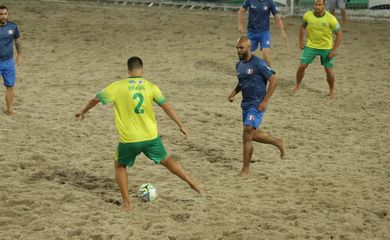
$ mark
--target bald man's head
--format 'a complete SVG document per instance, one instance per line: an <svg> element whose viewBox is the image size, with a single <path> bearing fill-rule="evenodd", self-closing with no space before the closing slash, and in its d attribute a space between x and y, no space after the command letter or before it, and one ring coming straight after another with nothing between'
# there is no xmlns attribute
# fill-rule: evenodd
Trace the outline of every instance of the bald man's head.
<svg viewBox="0 0 390 240"><path fill-rule="evenodd" d="M241 36L238 40L237 45L240 44L244 45L251 46L251 43L249 39L245 36Z"/></svg>
<svg viewBox="0 0 390 240"><path fill-rule="evenodd" d="M250 59L252 55L251 50L251 43L249 39L245 36L241 36L243 37L240 37L237 43L236 47L238 56L239 56L240 60L248 60Z"/></svg>

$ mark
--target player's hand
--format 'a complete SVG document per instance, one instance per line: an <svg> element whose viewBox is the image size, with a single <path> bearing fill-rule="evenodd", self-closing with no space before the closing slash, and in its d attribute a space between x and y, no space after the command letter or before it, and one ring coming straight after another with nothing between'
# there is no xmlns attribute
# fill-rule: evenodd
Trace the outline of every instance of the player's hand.
<svg viewBox="0 0 390 240"><path fill-rule="evenodd" d="M305 46L306 45L302 42L303 43L299 43L299 46L301 50L304 50Z"/></svg>
<svg viewBox="0 0 390 240"><path fill-rule="evenodd" d="M234 100L234 96L229 95L228 97L228 101L231 102L235 101Z"/></svg>
<svg viewBox="0 0 390 240"><path fill-rule="evenodd" d="M22 54L18 54L16 58L16 63L18 64L22 64L23 62L23 55Z"/></svg>
<svg viewBox="0 0 390 240"><path fill-rule="evenodd" d="M84 120L85 116L84 113L80 112L77 112L75 115L76 121L79 120L80 121Z"/></svg>
<svg viewBox="0 0 390 240"><path fill-rule="evenodd" d="M244 34L244 29L243 25L239 25L238 28L238 32L239 30L240 34Z"/></svg>
<svg viewBox="0 0 390 240"><path fill-rule="evenodd" d="M287 34L284 32L282 32L282 37L286 42L288 39Z"/></svg>
<svg viewBox="0 0 390 240"><path fill-rule="evenodd" d="M259 104L258 108L260 112L262 112L267 108L268 102L269 101L264 101L264 100Z"/></svg>
<svg viewBox="0 0 390 240"><path fill-rule="evenodd" d="M188 138L189 132L188 134L188 130L185 126L181 126L183 127L180 127L180 130L184 135L185 140L189 139Z"/></svg>
<svg viewBox="0 0 390 240"><path fill-rule="evenodd" d="M336 53L335 55L335 50L332 49L328 55L329 58L331 58L335 57Z"/></svg>

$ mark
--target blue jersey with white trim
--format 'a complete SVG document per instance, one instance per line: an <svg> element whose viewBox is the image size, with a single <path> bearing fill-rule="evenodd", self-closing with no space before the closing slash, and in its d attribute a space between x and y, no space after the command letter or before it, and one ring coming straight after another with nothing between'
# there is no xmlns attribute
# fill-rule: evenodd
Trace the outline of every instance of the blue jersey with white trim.
<svg viewBox="0 0 390 240"><path fill-rule="evenodd" d="M268 66L266 62L257 56L253 55L253 56L250 60L246 62L242 60L237 63L236 67L236 71L237 77L239 82L238 85L241 89L242 95L242 101L241 106L243 110L248 110L251 106L257 108L263 99L266 93L267 82L270 78L275 72L270 68Z"/></svg>
<svg viewBox="0 0 390 240"><path fill-rule="evenodd" d="M247 10L248 10L249 7L249 13L248 24L247 28L248 32L258 32L269 31L270 27L270 12L274 16L279 12L276 6L273 1L274 0L244 0L242 7Z"/></svg>
<svg viewBox="0 0 390 240"><path fill-rule="evenodd" d="M20 34L17 25L13 22L8 22L4 25L0 27L0 60L7 60L13 58L13 44L14 40L19 38Z"/></svg>

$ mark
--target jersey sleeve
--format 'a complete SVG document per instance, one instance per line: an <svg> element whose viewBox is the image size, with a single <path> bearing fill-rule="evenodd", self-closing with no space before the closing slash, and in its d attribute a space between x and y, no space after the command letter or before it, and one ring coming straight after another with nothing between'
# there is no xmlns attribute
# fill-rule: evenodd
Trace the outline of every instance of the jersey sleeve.
<svg viewBox="0 0 390 240"><path fill-rule="evenodd" d="M244 0L243 5L242 3L242 7L245 9L248 9L250 6L250 0Z"/></svg>
<svg viewBox="0 0 390 240"><path fill-rule="evenodd" d="M117 94L117 84L114 82L96 94L96 95L98 98L102 103L104 105L108 103L114 102Z"/></svg>
<svg viewBox="0 0 390 240"><path fill-rule="evenodd" d="M308 24L308 12L306 12L303 16L303 22L302 24L305 28Z"/></svg>
<svg viewBox="0 0 390 240"><path fill-rule="evenodd" d="M163 95L161 91L158 86L157 86L153 84L152 86L153 100L155 102L160 106L164 104L167 100L166 99Z"/></svg>
<svg viewBox="0 0 390 240"><path fill-rule="evenodd" d="M275 71L274 71L269 67L263 64L259 63L259 67L260 73L265 79L269 80L271 76L275 74Z"/></svg>
<svg viewBox="0 0 390 240"><path fill-rule="evenodd" d="M18 28L15 24L15 28L14 39L16 39L20 38L20 33Z"/></svg>
<svg viewBox="0 0 390 240"><path fill-rule="evenodd" d="M278 8L277 7L273 1L271 0L270 3L270 10L273 16L277 15L279 12Z"/></svg>
<svg viewBox="0 0 390 240"><path fill-rule="evenodd" d="M331 30L332 28L333 32L337 32L341 30L341 28L336 18L334 17L332 17L330 22Z"/></svg>

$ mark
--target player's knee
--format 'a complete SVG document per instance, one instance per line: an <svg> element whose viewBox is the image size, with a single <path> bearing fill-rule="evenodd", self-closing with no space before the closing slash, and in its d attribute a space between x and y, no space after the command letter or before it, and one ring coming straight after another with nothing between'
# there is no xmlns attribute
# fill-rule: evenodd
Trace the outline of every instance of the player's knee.
<svg viewBox="0 0 390 240"><path fill-rule="evenodd" d="M253 129L249 128L244 128L243 133L243 140L244 142L251 141L252 141L253 135Z"/></svg>

